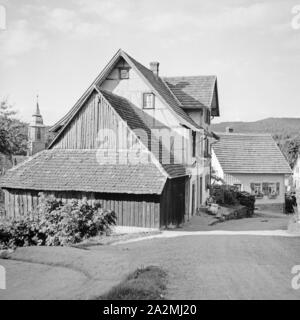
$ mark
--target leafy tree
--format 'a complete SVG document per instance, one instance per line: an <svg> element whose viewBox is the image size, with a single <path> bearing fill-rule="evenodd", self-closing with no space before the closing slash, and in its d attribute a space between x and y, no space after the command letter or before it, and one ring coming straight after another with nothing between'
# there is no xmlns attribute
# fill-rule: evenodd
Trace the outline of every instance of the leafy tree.
<svg viewBox="0 0 300 320"><path fill-rule="evenodd" d="M0 102L0 152L9 155L15 154L18 155L26 155L28 138L27 135L28 125L22 122L15 117L17 113L13 108L6 99Z"/></svg>

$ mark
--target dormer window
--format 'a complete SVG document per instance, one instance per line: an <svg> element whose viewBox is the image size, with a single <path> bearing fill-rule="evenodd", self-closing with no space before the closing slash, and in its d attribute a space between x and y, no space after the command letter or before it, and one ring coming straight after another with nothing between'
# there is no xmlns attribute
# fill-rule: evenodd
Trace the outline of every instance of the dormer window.
<svg viewBox="0 0 300 320"><path fill-rule="evenodd" d="M143 109L154 109L155 105L155 97L153 93L144 93L143 96Z"/></svg>
<svg viewBox="0 0 300 320"><path fill-rule="evenodd" d="M129 69L127 68L120 68L119 71L119 75L120 79L129 79Z"/></svg>

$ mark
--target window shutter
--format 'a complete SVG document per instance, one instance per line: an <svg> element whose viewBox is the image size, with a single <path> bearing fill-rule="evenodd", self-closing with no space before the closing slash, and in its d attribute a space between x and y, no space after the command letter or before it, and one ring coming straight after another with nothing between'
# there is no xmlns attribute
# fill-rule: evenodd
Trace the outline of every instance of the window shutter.
<svg viewBox="0 0 300 320"><path fill-rule="evenodd" d="M279 196L280 193L280 183L276 183L276 191Z"/></svg>

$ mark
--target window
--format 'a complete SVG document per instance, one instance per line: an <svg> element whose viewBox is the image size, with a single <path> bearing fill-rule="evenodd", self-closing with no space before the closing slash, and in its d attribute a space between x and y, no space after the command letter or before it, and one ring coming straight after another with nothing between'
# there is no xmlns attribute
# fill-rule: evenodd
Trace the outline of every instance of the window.
<svg viewBox="0 0 300 320"><path fill-rule="evenodd" d="M129 79L129 69L127 68L120 68L119 71L119 75L120 79Z"/></svg>
<svg viewBox="0 0 300 320"><path fill-rule="evenodd" d="M205 122L208 124L210 124L210 115L211 117L210 110L208 109L206 109L206 118Z"/></svg>
<svg viewBox="0 0 300 320"><path fill-rule="evenodd" d="M262 189L262 184L260 183L251 183L250 185L251 189L251 193L257 198L263 198L264 194L263 196Z"/></svg>
<svg viewBox="0 0 300 320"><path fill-rule="evenodd" d="M235 188L236 186L237 191L239 191L240 193L241 189L241 184L234 184Z"/></svg>
<svg viewBox="0 0 300 320"><path fill-rule="evenodd" d="M146 109L153 109L154 107L154 103L155 99L154 99L155 97L153 93L144 93L143 96L143 108Z"/></svg>
<svg viewBox="0 0 300 320"><path fill-rule="evenodd" d="M174 164L174 136L171 136L170 139L170 164Z"/></svg>
<svg viewBox="0 0 300 320"><path fill-rule="evenodd" d="M210 149L209 151L210 147L209 144L209 140L206 136L205 142L204 157L207 158L210 156L210 151L209 153Z"/></svg>
<svg viewBox="0 0 300 320"><path fill-rule="evenodd" d="M192 131L192 157L195 157L196 155L196 132L194 131Z"/></svg>
<svg viewBox="0 0 300 320"><path fill-rule="evenodd" d="M264 182L263 185L263 194L269 197L270 198L276 198L280 193L280 183L270 183Z"/></svg>

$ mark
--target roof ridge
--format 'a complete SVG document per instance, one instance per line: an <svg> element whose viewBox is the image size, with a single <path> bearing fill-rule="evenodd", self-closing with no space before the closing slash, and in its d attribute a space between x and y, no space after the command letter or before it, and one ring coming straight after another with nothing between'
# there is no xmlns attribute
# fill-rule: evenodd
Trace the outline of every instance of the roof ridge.
<svg viewBox="0 0 300 320"><path fill-rule="evenodd" d="M272 137L272 134L270 133L258 133L260 132L254 133L249 133L251 132L247 133L235 132L229 132L231 133L226 132L214 131L216 134L220 135L237 136L263 136Z"/></svg>
<svg viewBox="0 0 300 320"><path fill-rule="evenodd" d="M206 77L217 78L217 76L212 74L210 75L197 75L181 76L164 76L161 78L166 79L171 79L186 78L191 78Z"/></svg>
<svg viewBox="0 0 300 320"><path fill-rule="evenodd" d="M67 123L68 123L68 119L72 118L73 116L81 106L93 90L96 84L100 84L98 83L105 78L105 76L120 57L129 60L133 65L141 74L144 79L152 88L177 116L184 120L191 125L198 129L198 125L188 115L178 103L176 99L171 95L171 96L176 104L174 106L164 97L162 93L157 90L148 78L143 74L143 70L149 74L147 75L153 75L152 71L132 57L127 53L120 48L116 53L110 60L92 83L75 104L64 117L63 117L50 128L50 132L56 130L62 127ZM170 92L169 87L164 83L160 77L157 77L161 82L166 91ZM159 86L160 82L156 85Z"/></svg>
<svg viewBox="0 0 300 320"><path fill-rule="evenodd" d="M140 73L146 82L148 82L152 88L169 107L169 108L173 110L173 112L183 120L184 120L191 125L195 127L193 128L199 129L199 127L194 121L183 109L181 104L178 105L177 99L176 99L171 95L176 105L173 106L173 104L167 101L166 97L164 97L162 93L156 88L155 87L153 83L151 81L153 80L148 79L138 67L142 67L142 69L145 69L148 74L149 75L159 83L157 83L158 87L162 83L165 89L170 93L170 89L165 83L162 79L162 78L158 76L154 76L152 71L136 60L129 55L125 53L125 56L132 62L135 67ZM134 65L137 64L138 66Z"/></svg>

